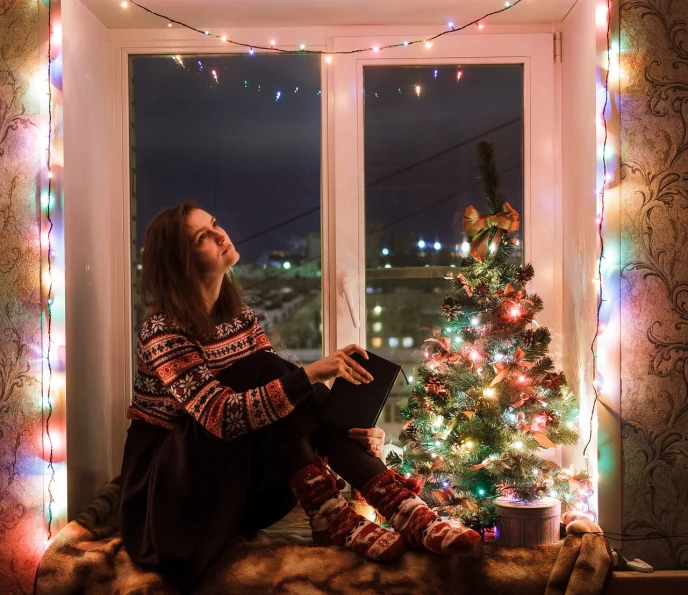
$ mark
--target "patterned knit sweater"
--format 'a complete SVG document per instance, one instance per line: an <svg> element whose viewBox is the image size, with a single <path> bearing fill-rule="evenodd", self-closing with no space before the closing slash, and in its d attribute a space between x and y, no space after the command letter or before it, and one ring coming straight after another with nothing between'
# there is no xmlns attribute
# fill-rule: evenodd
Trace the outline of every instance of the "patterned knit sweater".
<svg viewBox="0 0 688 595"><path fill-rule="evenodd" d="M163 312L150 312L142 324L137 343L137 372L134 385L134 393L127 417L141 420L170 429L188 413L214 435L229 440L272 423L288 415L296 405L312 393L313 388L303 369L299 368L265 385L243 392L236 392L218 382L214 375L238 360L261 350L275 352L251 308L245 306L237 319L217 325L210 340L203 343L189 337L171 317Z"/></svg>

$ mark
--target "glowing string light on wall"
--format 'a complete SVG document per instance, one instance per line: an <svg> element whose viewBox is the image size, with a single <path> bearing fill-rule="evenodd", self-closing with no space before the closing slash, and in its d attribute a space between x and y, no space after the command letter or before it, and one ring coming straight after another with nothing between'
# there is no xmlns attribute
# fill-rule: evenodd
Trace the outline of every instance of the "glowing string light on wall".
<svg viewBox="0 0 688 595"><path fill-rule="evenodd" d="M600 450L599 456L591 456L588 450L592 442L596 427L596 406L599 399L608 398L618 391L618 364L613 352L618 349L619 322L617 309L619 298L618 274L620 257L618 239L613 236L607 220L608 203L612 198L615 208L618 201L618 187L611 192L618 168L616 161L618 150L617 143L608 123L618 106L614 107L610 82L618 82L618 46L612 42L612 0L600 0L595 9L595 19L598 32L598 45L604 48L598 68L600 74L597 91L597 168L596 213L595 222L597 234L598 254L595 276L593 280L597 296L595 332L590 347L592 355L592 388L593 398L590 410L588 438L583 450L583 455L588 472L596 481L598 464L603 473L611 472L614 465L619 465L609 448ZM613 379L613 384L604 382Z"/></svg>
<svg viewBox="0 0 688 595"><path fill-rule="evenodd" d="M66 377L64 266L62 173L63 159L61 110L62 62L62 29L59 12L49 0L46 4L49 30L46 42L47 47L46 56L47 77L41 75L39 157L41 167L40 190L40 230L38 235L41 253L41 305L42 309L41 334L43 371L42 380L43 429L41 436L42 459L46 462L44 479L44 510L46 526L42 544L46 545L66 522L67 489L66 474L66 402Z"/></svg>

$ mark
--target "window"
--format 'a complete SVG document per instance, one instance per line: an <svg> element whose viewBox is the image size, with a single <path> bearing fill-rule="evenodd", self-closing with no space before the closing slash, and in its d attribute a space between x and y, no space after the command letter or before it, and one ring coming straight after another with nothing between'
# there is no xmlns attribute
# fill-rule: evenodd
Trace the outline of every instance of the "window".
<svg viewBox="0 0 688 595"><path fill-rule="evenodd" d="M408 373L415 374L414 366L421 360L419 348L434 328L442 329L441 304L449 288L444 276L454 267L459 267L468 247L462 224L464 210L471 204L484 213L485 200L477 169L475 146L482 141L492 141L504 191L510 204L523 216L523 66L519 64L443 64L408 66L364 66L365 281L366 331L369 349L402 365ZM386 406L384 417L389 435L396 435L400 426L399 408L410 392L401 377Z"/></svg>
<svg viewBox="0 0 688 595"><path fill-rule="evenodd" d="M192 197L216 217L242 255L234 271L276 350L287 359L306 363L322 357L321 242L321 111L320 60L317 56L213 55L133 56L130 67L133 82L130 89L131 108L132 284L133 324L135 330L148 311L138 297L144 229L158 212Z"/></svg>
<svg viewBox="0 0 688 595"><path fill-rule="evenodd" d="M136 315L137 252L147 222L157 211L192 195L219 215L233 240L248 242L235 272L249 293L259 294L254 304L278 350L286 357L306 363L320 357L323 338L325 353L354 342L393 358L419 348L418 326L432 326L445 289L434 295L448 260L405 264L375 260L392 254L391 225L377 243L378 254L368 255L377 241L367 233L395 221L390 213L405 217L414 241L432 241L432 258L443 258L442 250L456 248L440 229L434 230L401 204L386 207L384 189L393 183L400 186L422 171L447 175L433 187L412 189L418 200L462 190L461 180L471 179L470 170L450 170L450 156L434 159L444 167L425 165L381 183L374 193L366 184L467 138L456 127L449 136L422 129L424 145L379 146L376 164L372 135L367 86L376 82L372 75L394 77L408 73L407 85L422 84L419 98L413 85L406 108L426 105L421 101L435 96L427 84L444 82L444 73L456 75L460 64L467 83L469 69L490 70L514 66L522 76L522 174L503 172L508 163L501 138L493 137L505 183L522 179L523 258L533 264L537 273L532 287L547 305L537 321L552 331L551 353L561 353L561 213L557 182L554 74L551 33L446 36L431 45L394 48L381 53L344 53L327 63L309 55L281 56L238 53L217 54L217 44L188 31L173 39L151 40L143 29L112 38L112 105L111 190L114 202L111 214L109 323L111 358L112 470L120 464L132 385L132 358L128 357ZM378 38L358 37L341 27L326 42L318 29L269 31L296 49L303 43L310 49L345 52L422 36L424 31L401 31ZM410 392L401 379L390 401L395 405L380 418L388 440L398 440L399 406ZM403 325L409 305L398 321L389 318L389 303L407 304L418 298L413 293L423 292L428 312ZM507 104L500 89L498 108L493 114L494 124L475 129L478 135L504 123L503 110L518 112L514 104ZM388 115L378 111L380 140L395 132L386 119L403 117L403 101ZM477 118L446 106L437 115L455 123L477 124ZM288 297L318 288L310 309ZM469 147L453 151L467 167L475 167L475 154ZM218 82L202 76L198 62L217 65ZM261 222L246 216L251 200L262 200ZM284 100L303 102L293 116L283 117ZM311 259L319 266L296 280L295 262L303 270ZM213 103L230 80L233 96ZM251 287L263 264L272 274ZM182 171L191 178L191 186L175 183ZM230 146L239 158L221 162ZM275 155L292 166L287 171L276 164ZM146 142L146 121L157 126ZM438 219L461 209L458 199L453 212L448 206ZM416 357L403 368L411 378ZM258 265L244 273L240 268L250 261ZM116 241L126 237L131 223L131 244ZM393 200L412 202L414 196L401 195ZM159 201L146 214L146 201ZM435 207L418 204L427 210L429 221ZM479 204L479 190L468 198ZM435 231L442 247L435 252ZM119 150L130 141L130 153ZM380 317L373 316L375 306L380 305ZM218 208L232 206L225 216ZM277 321L278 311L288 315ZM154 162L160 171L148 170ZM131 100L119 105L121 96Z"/></svg>

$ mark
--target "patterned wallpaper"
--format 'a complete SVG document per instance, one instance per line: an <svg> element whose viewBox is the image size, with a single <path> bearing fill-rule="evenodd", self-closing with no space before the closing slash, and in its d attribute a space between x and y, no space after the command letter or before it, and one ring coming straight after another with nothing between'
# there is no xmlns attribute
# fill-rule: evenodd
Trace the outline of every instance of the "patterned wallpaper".
<svg viewBox="0 0 688 595"><path fill-rule="evenodd" d="M621 5L621 149L622 171L621 194L621 232L622 384L623 516L624 532L645 537L688 534L688 110L688 3L684 0L622 0ZM631 542L624 545L625 557L639 557L659 569L688 569L688 537Z"/></svg>
<svg viewBox="0 0 688 595"><path fill-rule="evenodd" d="M0 0L0 593L31 593L36 565L43 550L43 460L41 456L42 414L40 404L41 385L39 276L40 272L40 254L38 242L37 180L39 172L38 146L39 102L34 79L39 67L38 2L23 0Z"/></svg>

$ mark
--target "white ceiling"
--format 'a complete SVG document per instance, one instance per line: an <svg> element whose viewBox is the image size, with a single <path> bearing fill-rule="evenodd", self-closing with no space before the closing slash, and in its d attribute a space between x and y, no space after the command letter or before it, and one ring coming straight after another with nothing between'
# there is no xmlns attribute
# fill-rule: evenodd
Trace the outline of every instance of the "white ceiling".
<svg viewBox="0 0 688 595"><path fill-rule="evenodd" d="M171 18L201 29L209 29L215 32L216 27L282 27L368 25L378 26L391 25L434 25L445 26L450 20L459 26L505 6L504 0L135 0L140 4ZM578 0L522 0L519 4L500 14L489 17L485 24L532 24L559 23ZM120 5L123 0L80 0L107 27L113 29L144 28L167 28L167 22L131 4L124 10Z"/></svg>

